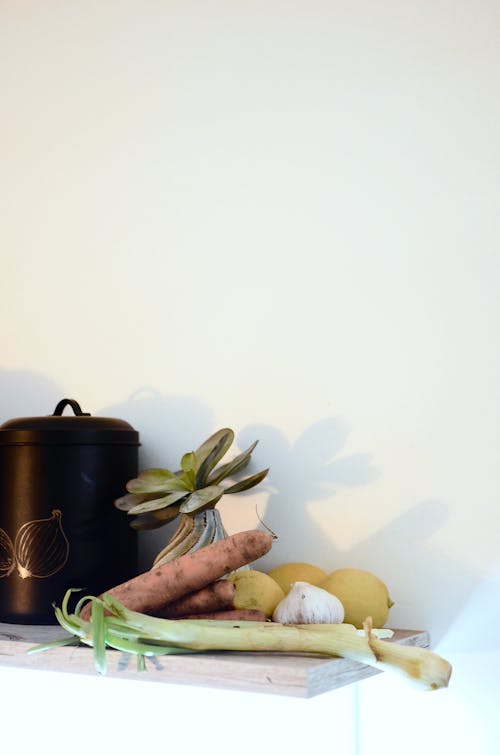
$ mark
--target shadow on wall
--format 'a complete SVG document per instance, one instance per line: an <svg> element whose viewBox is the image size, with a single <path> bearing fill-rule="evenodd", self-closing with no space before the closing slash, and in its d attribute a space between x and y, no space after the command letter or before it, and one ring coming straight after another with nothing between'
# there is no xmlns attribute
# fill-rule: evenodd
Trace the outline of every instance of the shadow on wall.
<svg viewBox="0 0 500 755"><path fill-rule="evenodd" d="M292 445L279 429L266 425L255 425L245 428L238 436L238 444L245 447L258 437L259 445L253 453L257 467L270 466L270 472L264 483L271 488L265 514L265 523L279 535L273 550L273 560L277 563L285 561L311 561L311 551L320 559L327 553L329 563L332 557L332 540L311 517L309 503L323 501L326 505L330 503L333 495L341 488L363 486L373 482L379 475L379 471L373 466L372 457L369 453L342 455L342 449L347 440L349 432L347 425L340 418L326 418L318 421L303 431ZM284 528L287 536L280 540L279 534Z"/></svg>
<svg viewBox="0 0 500 755"><path fill-rule="evenodd" d="M186 396L166 396L153 387L147 386L138 389L126 400L117 404L109 405L98 410L95 415L120 418L129 422L139 432L141 445L139 453L139 468L158 467L177 468L181 454L197 445L214 431L214 419L212 411L196 399Z"/></svg>
<svg viewBox="0 0 500 755"><path fill-rule="evenodd" d="M395 604L391 610L388 624L401 628L430 630L433 645L441 640L480 581L480 575L475 574L437 548L432 546L432 535L442 529L449 516L448 507L443 502L428 500L417 504L368 538L357 543L341 557L351 565L377 572L378 564L386 576L391 598Z"/></svg>
<svg viewBox="0 0 500 755"><path fill-rule="evenodd" d="M336 515L334 496L342 488L367 486L378 478L380 473L373 464L372 456L366 453L341 455L348 436L348 427L338 418L322 419L306 429L292 445L278 428L263 425L248 426L238 435L238 445L245 447L258 437L260 442L253 455L256 467L270 466L270 473L262 485L268 484L268 500L263 520L279 536L271 553L259 561L257 568L266 569L285 561L305 561L316 564L327 571L344 567L362 568L384 576L395 604L391 611L388 623L400 628L417 629L432 629L432 644L441 640L478 584L481 578L431 544L432 535L444 526L448 518L448 507L441 501L422 501L366 539L358 542L346 550L340 550L321 526L321 521L328 522ZM315 502L315 519L311 516L309 504ZM285 530L285 536L280 539L279 532Z"/></svg>
<svg viewBox="0 0 500 755"><path fill-rule="evenodd" d="M40 416L52 414L59 400L65 396L64 391L55 381L36 371L0 369L0 425L13 418L32 416Z"/></svg>
<svg viewBox="0 0 500 755"><path fill-rule="evenodd" d="M99 409L95 415L113 417L127 421L138 431L141 445L139 451L139 470L155 467L178 468L179 461L183 453L196 447L215 430L213 412L199 401L187 396L166 396L152 386L137 389L126 401ZM141 531L139 539L139 570L148 570L151 566L152 560L168 541L178 525L178 519L158 529L150 531Z"/></svg>

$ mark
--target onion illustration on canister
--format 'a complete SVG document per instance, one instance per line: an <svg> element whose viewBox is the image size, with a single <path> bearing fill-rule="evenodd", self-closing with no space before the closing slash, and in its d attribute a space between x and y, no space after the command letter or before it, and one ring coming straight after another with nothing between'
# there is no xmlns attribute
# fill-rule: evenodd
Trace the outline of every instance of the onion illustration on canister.
<svg viewBox="0 0 500 755"><path fill-rule="evenodd" d="M25 579L29 577L42 578L49 577L61 570L67 562L69 555L69 543L62 526L62 515L60 509L54 509L50 517L30 521L21 526L16 536L14 548L15 554L15 565L21 578Z"/></svg>
<svg viewBox="0 0 500 755"><path fill-rule="evenodd" d="M16 563L14 546L8 534L0 527L0 578L7 577L15 569Z"/></svg>

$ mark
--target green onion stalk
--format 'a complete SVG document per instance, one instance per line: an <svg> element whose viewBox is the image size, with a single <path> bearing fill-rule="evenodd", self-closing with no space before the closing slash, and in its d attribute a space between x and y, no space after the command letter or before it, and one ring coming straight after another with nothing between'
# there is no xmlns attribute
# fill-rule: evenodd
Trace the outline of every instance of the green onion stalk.
<svg viewBox="0 0 500 755"><path fill-rule="evenodd" d="M55 615L58 622L68 632L69 637L35 646L28 651L32 653L64 645L84 644L92 647L95 668L98 673L106 674L107 648L137 656L138 670L144 670L146 657L214 651L310 653L350 659L379 669L401 672L407 679L428 690L447 687L451 673L451 666L445 659L430 651L419 647L399 645L381 638L391 636L390 630L373 630L370 617L366 621L362 631L349 624L328 624L284 625L273 622L204 620L200 619L182 619L172 620L154 617L128 609L108 593L101 597L87 596L80 599L71 614L68 607L72 590L67 590L60 608L55 606ZM90 621L82 619L79 612L87 601L93 602Z"/></svg>

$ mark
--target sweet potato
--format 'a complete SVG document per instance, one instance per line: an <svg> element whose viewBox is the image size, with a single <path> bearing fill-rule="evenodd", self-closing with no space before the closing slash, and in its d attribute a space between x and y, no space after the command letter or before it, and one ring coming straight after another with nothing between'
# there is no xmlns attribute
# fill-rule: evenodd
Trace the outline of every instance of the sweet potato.
<svg viewBox="0 0 500 755"><path fill-rule="evenodd" d="M256 530L250 530L237 533L203 547L196 551L188 553L163 565L143 573L107 591L126 607L134 611L151 614L173 601L189 593L203 588L227 574L262 557L271 549L274 537L270 533ZM91 612L91 603L86 603L81 612L81 618L88 620Z"/></svg>
<svg viewBox="0 0 500 755"><path fill-rule="evenodd" d="M264 622L268 620L265 613L257 609L236 609L232 610L223 610L211 612L181 616L175 617L178 619L187 619L194 620L198 619L211 620L219 620L236 622L247 621L257 621Z"/></svg>
<svg viewBox="0 0 500 755"><path fill-rule="evenodd" d="M221 579L199 590L190 593L180 598L169 603L165 606L154 613L155 616L163 618L177 618L177 617L217 611L234 608L233 602L236 589L235 584L226 579Z"/></svg>

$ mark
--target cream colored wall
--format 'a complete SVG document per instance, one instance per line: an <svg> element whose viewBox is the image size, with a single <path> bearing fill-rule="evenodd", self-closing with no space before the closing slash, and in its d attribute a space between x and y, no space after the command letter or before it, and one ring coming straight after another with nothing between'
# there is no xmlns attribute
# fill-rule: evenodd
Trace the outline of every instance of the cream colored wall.
<svg viewBox="0 0 500 755"><path fill-rule="evenodd" d="M219 426L234 427L239 448L256 439L255 466L270 465L269 481L249 497L223 501L220 506L229 531L256 526L256 508L280 537L262 567L286 560L309 560L325 567L357 566L377 572L388 584L395 604L389 621L396 626L427 628L457 666L451 689L425 706L451 722L459 714L470 740L481 730L483 753L493 753L500 733L494 715L483 717L494 690L490 668L498 664L498 641L484 628L498 619L499 555L499 252L498 191L500 104L498 93L499 6L494 0L346 2L217 1L195 2L11 2L0 2L1 93L0 146L2 227L0 418L50 413L61 396L77 397L87 411L130 420L142 434L141 464L169 464ZM406 692L379 677L361 685L361 720L371 738L358 737L357 752L371 751L384 741L370 720L383 684L380 716ZM141 540L145 564L165 532ZM397 719L410 726L414 692ZM384 743L384 753L400 752L401 740ZM479 671L471 653L487 659Z"/></svg>

